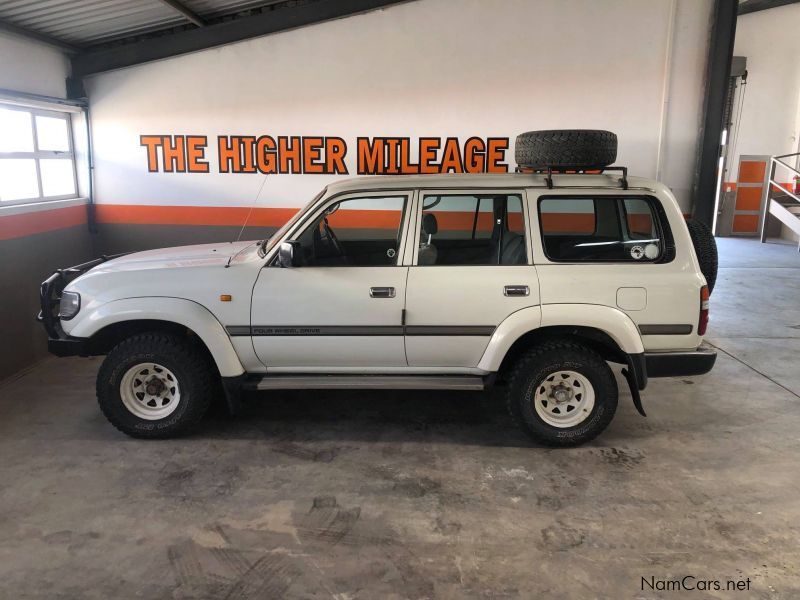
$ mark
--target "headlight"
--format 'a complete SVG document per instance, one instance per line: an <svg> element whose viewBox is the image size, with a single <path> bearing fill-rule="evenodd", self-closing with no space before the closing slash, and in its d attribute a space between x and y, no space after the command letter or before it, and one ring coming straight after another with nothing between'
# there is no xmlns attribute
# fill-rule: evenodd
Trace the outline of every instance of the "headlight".
<svg viewBox="0 0 800 600"><path fill-rule="evenodd" d="M81 300L80 294L73 292L63 292L60 300L59 311L59 318L66 320L68 320L72 318L79 312Z"/></svg>

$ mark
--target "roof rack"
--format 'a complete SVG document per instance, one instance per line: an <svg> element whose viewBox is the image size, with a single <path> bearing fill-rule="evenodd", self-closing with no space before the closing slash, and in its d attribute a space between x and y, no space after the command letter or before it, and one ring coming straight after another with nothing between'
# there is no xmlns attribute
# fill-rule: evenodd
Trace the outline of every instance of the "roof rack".
<svg viewBox="0 0 800 600"><path fill-rule="evenodd" d="M628 167L620 166L613 166L597 168L593 168L584 166L549 166L544 169L538 169L524 170L520 167L516 167L515 172L530 172L539 174L546 173L545 181L549 190L554 188L553 174L576 174L589 175L602 174L608 171L616 171L621 173L620 183L621 189L626 190L629 188L627 176Z"/></svg>

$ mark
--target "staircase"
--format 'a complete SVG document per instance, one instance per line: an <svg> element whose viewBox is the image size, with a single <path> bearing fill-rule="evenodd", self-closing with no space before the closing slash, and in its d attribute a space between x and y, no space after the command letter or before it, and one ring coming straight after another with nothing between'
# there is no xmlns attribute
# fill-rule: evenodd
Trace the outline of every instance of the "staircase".
<svg viewBox="0 0 800 600"><path fill-rule="evenodd" d="M768 222L770 218L776 218L800 237L800 198L791 186L787 187L787 184L776 181L776 171L779 167L790 174L789 179L800 177L800 171L786 163L786 159L793 159L797 161L800 153L771 157L768 182L764 187L764 193L767 201L762 204L766 212L761 220L761 242L765 243ZM797 250L800 251L800 243Z"/></svg>

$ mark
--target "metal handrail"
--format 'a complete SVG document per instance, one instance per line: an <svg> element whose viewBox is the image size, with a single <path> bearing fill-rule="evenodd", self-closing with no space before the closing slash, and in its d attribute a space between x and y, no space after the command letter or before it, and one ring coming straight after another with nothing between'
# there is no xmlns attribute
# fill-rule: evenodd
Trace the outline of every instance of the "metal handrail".
<svg viewBox="0 0 800 600"><path fill-rule="evenodd" d="M775 179L776 170L779 165L787 170L797 178L800 178L800 170L788 164L781 159L793 157L797 160L800 156L800 153L792 153L788 154L771 156L769 163L770 164L769 173L762 192L763 196L761 207L760 223L761 227L761 242L766 242L766 231L767 223L770 212L770 203L775 200L771 196L773 186L800 204L800 197L792 190L788 189Z"/></svg>
<svg viewBox="0 0 800 600"><path fill-rule="evenodd" d="M800 198L794 192L783 187L780 182L775 180L775 176L776 168L778 164L787 169L797 177L800 177L800 171L781 160L782 158L795 157L795 158L800 157L800 153L791 153L793 154L788 154L776 156L770 158L770 173L766 188L767 200L770 200L769 193L771 190L771 185L773 185L790 196L795 200L800 202Z"/></svg>

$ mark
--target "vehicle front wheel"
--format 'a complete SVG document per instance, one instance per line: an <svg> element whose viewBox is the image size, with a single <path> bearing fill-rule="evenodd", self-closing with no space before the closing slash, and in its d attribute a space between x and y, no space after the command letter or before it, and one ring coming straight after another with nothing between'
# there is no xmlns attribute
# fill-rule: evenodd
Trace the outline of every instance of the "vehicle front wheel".
<svg viewBox="0 0 800 600"><path fill-rule="evenodd" d="M121 342L108 354L99 371L97 382L97 398L102 412L116 428L132 437L149 439L168 438L186 433L201 419L208 409L214 388L213 367L195 344L179 336L157 333L149 333L131 337Z"/></svg>
<svg viewBox="0 0 800 600"><path fill-rule="evenodd" d="M537 442L550 446L577 446L594 438L606 428L613 418L618 403L618 389L613 373L605 361L594 351L577 343L553 341L534 348L522 356L515 365L510 376L507 397L509 412L522 430Z"/></svg>

